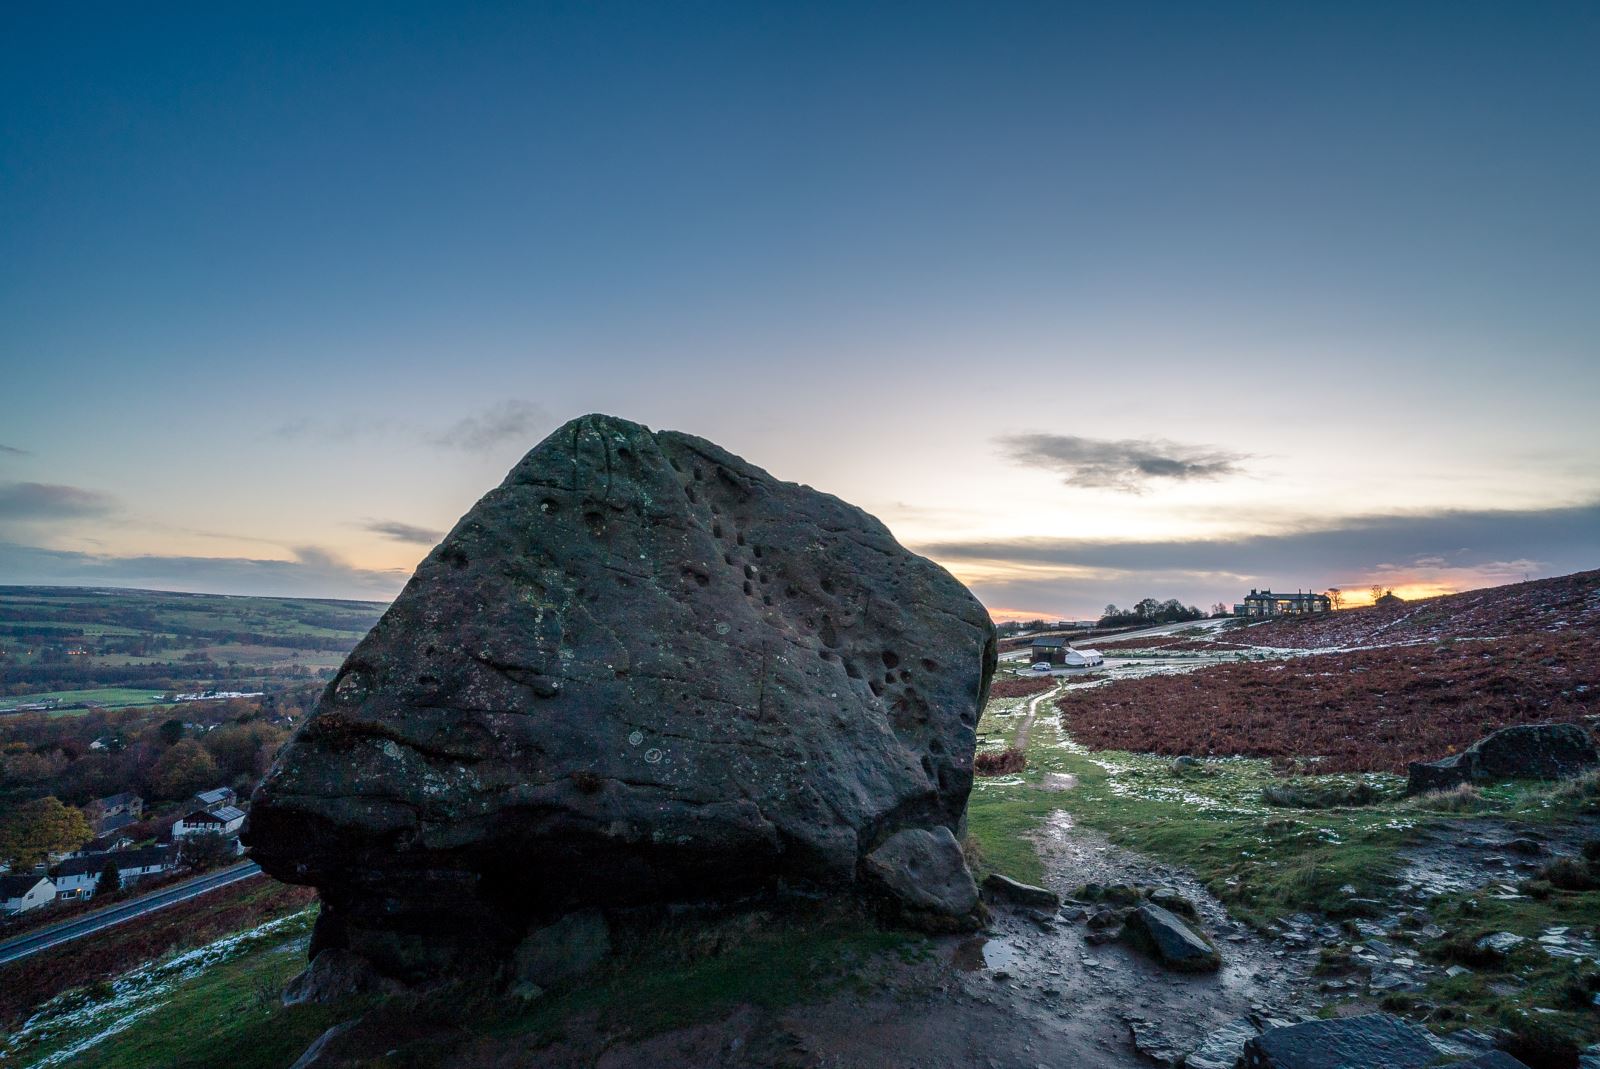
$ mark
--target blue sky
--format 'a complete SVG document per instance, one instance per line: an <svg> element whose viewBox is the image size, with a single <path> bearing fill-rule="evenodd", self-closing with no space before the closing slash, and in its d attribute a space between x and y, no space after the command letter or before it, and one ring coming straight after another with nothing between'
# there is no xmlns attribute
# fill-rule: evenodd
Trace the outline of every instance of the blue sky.
<svg viewBox="0 0 1600 1069"><path fill-rule="evenodd" d="M391 594L439 533L543 435L570 416L599 410L708 436L774 472L854 500L970 582L991 608L1079 616L1148 595L1231 601L1249 587L1391 584L1419 593L1596 566L1600 304L1600 10L1591 5L598 4L278 6L242 13L207 7L98 5L0 14L0 363L8 403L0 427L0 582L79 582L350 597Z"/></svg>

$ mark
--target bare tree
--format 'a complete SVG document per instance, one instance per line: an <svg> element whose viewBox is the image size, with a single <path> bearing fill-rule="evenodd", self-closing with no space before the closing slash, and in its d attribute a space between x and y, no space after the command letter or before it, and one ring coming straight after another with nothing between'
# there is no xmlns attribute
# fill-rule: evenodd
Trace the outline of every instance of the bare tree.
<svg viewBox="0 0 1600 1069"><path fill-rule="evenodd" d="M1326 593L1332 607L1336 611L1342 609L1343 601L1343 592L1341 588L1337 587L1330 587Z"/></svg>
<svg viewBox="0 0 1600 1069"><path fill-rule="evenodd" d="M1381 585L1375 585L1370 588L1370 594L1374 604L1384 595L1385 591Z"/></svg>

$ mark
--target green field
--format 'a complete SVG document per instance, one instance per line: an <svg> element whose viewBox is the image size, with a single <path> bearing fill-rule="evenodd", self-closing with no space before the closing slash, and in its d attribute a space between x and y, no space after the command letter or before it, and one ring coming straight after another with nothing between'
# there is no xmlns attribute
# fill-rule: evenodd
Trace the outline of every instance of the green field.
<svg viewBox="0 0 1600 1069"><path fill-rule="evenodd" d="M108 687L78 690L56 691L19 697L0 699L0 713L14 711L21 706L53 701L63 705L83 704L88 703L114 708L159 703L163 692L148 689ZM54 712L64 715L81 710L61 709Z"/></svg>

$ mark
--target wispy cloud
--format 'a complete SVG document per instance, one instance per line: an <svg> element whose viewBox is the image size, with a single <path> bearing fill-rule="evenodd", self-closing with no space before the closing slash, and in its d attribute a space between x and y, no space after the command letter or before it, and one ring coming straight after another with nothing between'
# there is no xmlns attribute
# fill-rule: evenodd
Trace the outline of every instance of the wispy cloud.
<svg viewBox="0 0 1600 1069"><path fill-rule="evenodd" d="M550 416L531 402L520 400L508 400L499 403L480 413L460 420L444 431L429 436L428 440L438 446L483 453L506 440L516 438L527 440L535 430L550 424ZM535 443L527 441L529 447Z"/></svg>
<svg viewBox="0 0 1600 1069"><path fill-rule="evenodd" d="M28 482L0 483L0 520L50 520L102 515L111 511L116 505L115 499L101 492L65 485Z"/></svg>
<svg viewBox="0 0 1600 1069"><path fill-rule="evenodd" d="M31 451L3 444L0 444L0 456L17 457L26 457L34 455Z"/></svg>
<svg viewBox="0 0 1600 1069"><path fill-rule="evenodd" d="M388 600L400 590L410 573L399 569L366 569L351 564L317 546L296 547L293 560L150 555L126 556L60 550L0 541L0 584L91 586L117 586L192 592Z"/></svg>
<svg viewBox="0 0 1600 1069"><path fill-rule="evenodd" d="M362 524L363 529L397 541L425 545L435 545L442 537L442 532L416 526L393 520L371 520Z"/></svg>
<svg viewBox="0 0 1600 1069"><path fill-rule="evenodd" d="M286 440L313 439L342 442L360 439L402 435L438 448L471 452L488 452L507 440L520 439L531 449L533 435L554 422L542 408L526 400L509 399L458 420L446 427L429 427L418 422L354 415L333 420L303 417L285 422L273 429L273 435Z"/></svg>
<svg viewBox="0 0 1600 1069"><path fill-rule="evenodd" d="M997 441L1006 457L1016 463L1046 469L1060 473L1066 486L1143 493L1153 481L1166 480L1173 482L1216 479L1242 472L1240 464L1250 456L1209 446L1191 445L1160 439L1111 440L1035 433L1002 436Z"/></svg>

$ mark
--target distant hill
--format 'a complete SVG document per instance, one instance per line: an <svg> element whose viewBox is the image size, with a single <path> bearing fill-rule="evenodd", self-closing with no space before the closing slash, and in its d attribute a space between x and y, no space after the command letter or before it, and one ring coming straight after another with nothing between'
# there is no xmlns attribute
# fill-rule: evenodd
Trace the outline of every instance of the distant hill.
<svg viewBox="0 0 1600 1069"><path fill-rule="evenodd" d="M1565 576L1487 588L1421 600L1351 609L1328 614L1279 620L1251 626L1245 633L1229 632L1228 638L1258 646L1301 649L1336 648L1400 644L1456 638L1484 638L1540 632L1600 632L1600 569Z"/></svg>
<svg viewBox="0 0 1600 1069"><path fill-rule="evenodd" d="M0 586L0 713L43 703L66 708L95 704L109 707L151 703L163 693L271 690L326 678L371 628L387 606L383 603L314 599L233 596L126 589Z"/></svg>

